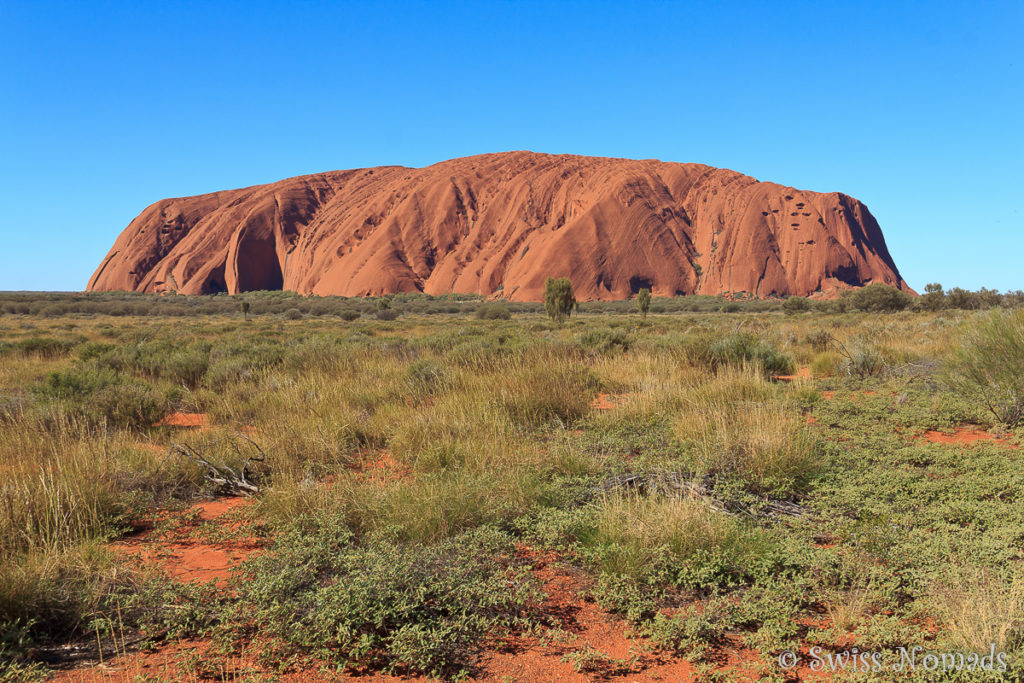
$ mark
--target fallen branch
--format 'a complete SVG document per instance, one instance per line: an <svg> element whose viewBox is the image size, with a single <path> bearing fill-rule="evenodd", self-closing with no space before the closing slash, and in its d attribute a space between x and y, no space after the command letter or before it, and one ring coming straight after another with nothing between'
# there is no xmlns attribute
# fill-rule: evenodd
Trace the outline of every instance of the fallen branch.
<svg viewBox="0 0 1024 683"><path fill-rule="evenodd" d="M195 445L187 443L174 443L169 450L169 454L182 456L198 464L206 470L206 479L216 485L221 493L240 495L251 495L259 492L259 486L250 480L250 464L265 462L266 456L258 444L241 432L233 432L225 436ZM240 458L244 457L244 462L237 470L221 460L216 460L209 453L213 446L225 442L229 443L231 447ZM239 444L251 446L248 455L244 455Z"/></svg>
<svg viewBox="0 0 1024 683"><path fill-rule="evenodd" d="M643 495L659 495L682 496L702 499L714 510L735 515L741 515L753 518L802 518L811 515L808 510L793 502L764 497L752 504L716 497L709 479L689 478L678 472L660 472L650 474L630 473L609 478L596 487L603 493L619 489L628 489Z"/></svg>

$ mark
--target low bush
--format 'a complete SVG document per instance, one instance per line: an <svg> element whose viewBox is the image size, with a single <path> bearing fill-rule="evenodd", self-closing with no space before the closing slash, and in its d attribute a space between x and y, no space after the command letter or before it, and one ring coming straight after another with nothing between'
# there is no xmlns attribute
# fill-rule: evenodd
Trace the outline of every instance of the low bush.
<svg viewBox="0 0 1024 683"><path fill-rule="evenodd" d="M874 283L864 287L852 289L843 293L839 300L840 304L847 310L858 310L868 312L894 312L906 309L913 303L913 298L910 294L883 283Z"/></svg>
<svg viewBox="0 0 1024 683"><path fill-rule="evenodd" d="M739 480L750 492L786 498L798 495L821 469L823 456L821 442L794 406L764 396L763 390L738 378L731 378L726 385L719 379L694 394L688 407L677 416L674 424L676 436L690 444L691 467L696 473Z"/></svg>
<svg viewBox="0 0 1024 683"><path fill-rule="evenodd" d="M711 345L709 351L713 365L728 365L741 366L747 364L755 366L767 375L791 374L794 369L794 361L792 357L784 353L750 333L736 333L724 337Z"/></svg>
<svg viewBox="0 0 1024 683"><path fill-rule="evenodd" d="M622 329L606 327L588 330L578 337L579 343L584 347L598 350L604 352L629 350L633 342L632 336Z"/></svg>
<svg viewBox="0 0 1024 683"><path fill-rule="evenodd" d="M88 365L63 371L51 372L37 390L37 394L43 401L60 403L71 413L94 424L105 423L110 426L139 428L150 426L166 414L166 403L153 387L139 380L127 379L110 369Z"/></svg>
<svg viewBox="0 0 1024 683"><path fill-rule="evenodd" d="M969 322L964 327L962 340L946 367L946 379L954 389L985 407L999 421L1010 428L1019 423L1024 415L1024 311L1017 310L1010 312L997 310Z"/></svg>
<svg viewBox="0 0 1024 683"><path fill-rule="evenodd" d="M828 350L832 343L832 334L824 330L813 330L805 335L802 342L809 345L816 351L820 352Z"/></svg>
<svg viewBox="0 0 1024 683"><path fill-rule="evenodd" d="M507 320L511 319L511 312L508 307L504 302L494 302L483 304L477 308L475 315L478 319L487 320Z"/></svg>
<svg viewBox="0 0 1024 683"><path fill-rule="evenodd" d="M872 343L862 340L855 340L847 347L842 347L844 358L840 366L843 373L849 376L856 376L862 378L883 374L887 366L885 359Z"/></svg>
<svg viewBox="0 0 1024 683"><path fill-rule="evenodd" d="M792 296L785 299L782 304L783 311L789 314L804 312L811 309L811 303L807 298L798 296Z"/></svg>
<svg viewBox="0 0 1024 683"><path fill-rule="evenodd" d="M223 626L233 637L260 637L272 648L277 647L344 666L367 665L390 672L406 669L435 676L455 675L472 669L477 641L511 627L530 623L530 607L538 598L527 570L512 565L512 538L484 528L433 546L403 545L381 538L368 539L362 544L356 543L348 530L333 523L317 524L306 518L278 538L270 549L244 566L236 612L229 614Z"/></svg>
<svg viewBox="0 0 1024 683"><path fill-rule="evenodd" d="M588 413L591 399L600 387L600 381L589 368L563 363L546 368L539 366L526 368L506 386L502 387L496 398L498 404L514 422L533 429L553 421L569 425Z"/></svg>
<svg viewBox="0 0 1024 683"><path fill-rule="evenodd" d="M32 356L45 359L51 359L68 355L83 339L69 340L35 336L13 342L7 342L0 345L0 353L5 352L9 353L14 352L26 356Z"/></svg>

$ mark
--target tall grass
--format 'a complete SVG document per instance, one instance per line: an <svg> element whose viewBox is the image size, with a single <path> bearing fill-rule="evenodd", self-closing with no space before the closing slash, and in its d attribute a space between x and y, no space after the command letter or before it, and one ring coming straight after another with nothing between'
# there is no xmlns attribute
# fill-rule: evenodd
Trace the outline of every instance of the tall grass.
<svg viewBox="0 0 1024 683"><path fill-rule="evenodd" d="M1024 647L1024 577L1016 576L1007 577L998 575L993 572L969 568L949 573L944 581L934 584L933 600L944 629L944 637L958 650L971 652L988 653L993 643L997 652L1020 652Z"/></svg>
<svg viewBox="0 0 1024 683"><path fill-rule="evenodd" d="M997 311L984 314L972 324L965 326L961 343L947 367L947 379L954 388L983 405L998 420L1008 427L1014 427L1024 416L1024 311Z"/></svg>
<svg viewBox="0 0 1024 683"><path fill-rule="evenodd" d="M609 574L637 576L650 572L653 563L663 560L666 554L678 561L692 561L698 554L714 554L726 559L727 563L739 568L765 548L765 537L757 530L729 515L712 510L706 501L690 498L640 496L631 494L607 495L597 506L594 531L587 542L601 548L601 569Z"/></svg>
<svg viewBox="0 0 1024 683"><path fill-rule="evenodd" d="M754 492L782 496L792 496L799 492L821 467L822 453L819 438L793 404L773 397L773 389L757 373L748 371L728 371L692 390L688 406L674 421L676 436L692 444L692 463L697 473L738 478Z"/></svg>

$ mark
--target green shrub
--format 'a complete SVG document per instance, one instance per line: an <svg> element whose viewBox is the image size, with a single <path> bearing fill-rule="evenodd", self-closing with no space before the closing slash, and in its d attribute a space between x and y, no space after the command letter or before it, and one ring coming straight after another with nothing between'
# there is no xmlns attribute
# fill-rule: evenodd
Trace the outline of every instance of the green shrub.
<svg viewBox="0 0 1024 683"><path fill-rule="evenodd" d="M904 310L913 303L913 297L909 294L884 283L875 283L843 293L840 300L845 306L847 310L859 310L869 312L892 312Z"/></svg>
<svg viewBox="0 0 1024 683"><path fill-rule="evenodd" d="M290 308L283 314L286 320L300 320L303 318L303 314L301 310L297 308Z"/></svg>
<svg viewBox="0 0 1024 683"><path fill-rule="evenodd" d="M339 316L343 320L349 322L353 321L361 317L361 312L354 310L345 310L340 313Z"/></svg>
<svg viewBox="0 0 1024 683"><path fill-rule="evenodd" d="M83 407L86 414L95 422L105 421L108 425L141 428L151 426L167 414L165 403L156 391L148 385L141 382L110 385L99 390L91 396L88 403Z"/></svg>
<svg viewBox="0 0 1024 683"><path fill-rule="evenodd" d="M116 345L100 342L87 342L78 347L77 351L79 360L83 361L87 361L100 358L114 351Z"/></svg>
<svg viewBox="0 0 1024 683"><path fill-rule="evenodd" d="M725 337L712 344L709 350L713 365L726 365L741 366L747 364L754 365L767 375L792 374L794 367L794 362L792 357L779 351L773 346L761 340L755 335L748 333L736 333Z"/></svg>
<svg viewBox="0 0 1024 683"><path fill-rule="evenodd" d="M81 340L65 340L47 337L31 337L8 344L6 348L11 351L15 351L23 355L49 359L56 358L67 355Z"/></svg>
<svg viewBox="0 0 1024 683"><path fill-rule="evenodd" d="M807 298L799 296L789 296L782 304L783 311L790 314L808 311L811 307L810 301Z"/></svg>
<svg viewBox="0 0 1024 683"><path fill-rule="evenodd" d="M173 354L165 361L157 374L176 383L179 383L191 389L195 389L201 382L209 367L209 350L191 348Z"/></svg>
<svg viewBox="0 0 1024 683"><path fill-rule="evenodd" d="M884 358L874 345L861 339L842 349L846 358L842 362L841 369L844 374L863 378L878 375L885 371L887 365Z"/></svg>
<svg viewBox="0 0 1024 683"><path fill-rule="evenodd" d="M489 529L470 532L434 546L404 545L382 539L371 539L364 545L356 545L347 530L335 524L311 525L308 518L278 539L270 550L245 565L236 612L227 619L224 627L239 637L269 636L269 642L283 642L290 650L341 665L366 665L392 672L401 666L433 676L455 675L472 667L476 643L485 636L529 621L529 605L538 599L528 572L512 566L512 540L507 536Z"/></svg>
<svg viewBox="0 0 1024 683"><path fill-rule="evenodd" d="M588 330L579 337L579 342L583 347L595 349L605 352L616 350L628 351L633 342L633 337L623 330L606 327Z"/></svg>
<svg viewBox="0 0 1024 683"><path fill-rule="evenodd" d="M497 319L506 320L511 319L511 312L508 307L504 302L494 302L484 304L477 308L475 314L478 319L487 320L493 320Z"/></svg>
<svg viewBox="0 0 1024 683"><path fill-rule="evenodd" d="M112 370L89 365L50 373L38 389L39 396L45 400L62 402L69 411L95 424L106 422L109 426L132 427L137 428L150 426L166 414L166 404L153 388L140 380L127 380Z"/></svg>
<svg viewBox="0 0 1024 683"><path fill-rule="evenodd" d="M122 382L121 378L115 371L105 368L98 368L91 366L87 366L61 371L55 371L46 376L40 394L46 398L57 400L73 400L87 398L98 391L107 387Z"/></svg>
<svg viewBox="0 0 1024 683"><path fill-rule="evenodd" d="M399 311L389 308L384 308L376 311L375 316L377 320L384 321L395 321L399 316Z"/></svg>
<svg viewBox="0 0 1024 683"><path fill-rule="evenodd" d="M960 345L947 366L946 379L953 388L972 400L981 404L1000 422L1010 427L1015 426L1024 415L1024 310L1007 311L995 310L967 324Z"/></svg>

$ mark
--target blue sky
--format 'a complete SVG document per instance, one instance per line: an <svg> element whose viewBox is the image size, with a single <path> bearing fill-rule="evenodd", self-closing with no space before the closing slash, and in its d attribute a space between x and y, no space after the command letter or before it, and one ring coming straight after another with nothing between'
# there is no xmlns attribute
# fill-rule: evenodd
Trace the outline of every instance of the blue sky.
<svg viewBox="0 0 1024 683"><path fill-rule="evenodd" d="M453 157L514 149L706 163L804 189L846 192L864 201L879 220L901 274L918 291L929 281L972 288L1024 289L1024 216L1020 208L1024 175L1024 3L858 2L697 3L425 2L56 3L3 1L0 13L0 290L80 290L122 229L147 205L159 199L250 185L310 172L387 164L422 166Z"/></svg>

